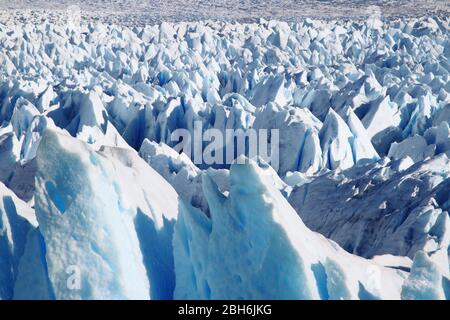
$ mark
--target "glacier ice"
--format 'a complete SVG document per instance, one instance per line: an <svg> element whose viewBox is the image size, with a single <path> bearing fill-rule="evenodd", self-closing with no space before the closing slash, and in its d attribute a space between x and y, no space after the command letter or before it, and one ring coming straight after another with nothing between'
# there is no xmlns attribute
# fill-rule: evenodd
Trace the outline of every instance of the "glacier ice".
<svg viewBox="0 0 450 320"><path fill-rule="evenodd" d="M21 200L3 184L0 181L0 273L0 300L11 299L13 296L15 282L18 276L20 259L24 253L27 236L32 229L36 228L37 224L34 212L28 205Z"/></svg>
<svg viewBox="0 0 450 320"><path fill-rule="evenodd" d="M168 146L162 143L158 144L145 138L142 144L139 153L142 158L174 187L180 197L193 206L199 208L203 211L207 211L208 206L201 189L202 183L202 173L200 169L194 165L190 159L183 153L180 154Z"/></svg>
<svg viewBox="0 0 450 320"><path fill-rule="evenodd" d="M398 160L406 157L410 157L414 162L418 162L430 157L434 155L436 151L436 145L432 144L428 145L426 140L423 136L415 135L404 140L399 143L395 142L391 144L388 155L391 159Z"/></svg>
<svg viewBox="0 0 450 320"><path fill-rule="evenodd" d="M423 251L418 251L413 262L410 275L403 285L401 295L403 299L408 300L448 300L449 298L448 284L450 280L444 276L437 265L431 260L427 256Z"/></svg>
<svg viewBox="0 0 450 320"><path fill-rule="evenodd" d="M49 277L53 293L57 299L128 299L171 298L174 283L173 264L171 249L171 235L178 211L178 194L132 150L105 147L99 152L76 139L47 130L40 144L37 157L36 192L35 206L39 229L44 239ZM67 286L67 274L72 266L80 274L83 290L70 290Z"/></svg>
<svg viewBox="0 0 450 320"><path fill-rule="evenodd" d="M424 250L430 254L445 255L441 262L443 270L449 269L448 260L449 232L450 222L448 214L449 210L450 182L450 161L445 155L441 155L415 164L411 162L405 164L406 159L388 162L381 162L354 167L341 172L332 172L323 175L310 182L294 188L289 197L289 201L309 228L322 234L335 241L348 251L369 258L376 255L389 254L413 257L418 250Z"/></svg>
<svg viewBox="0 0 450 320"><path fill-rule="evenodd" d="M128 25L83 21L78 24L52 21L2 23L5 13L0 12L0 241L0 299L208 299L212 298L399 299L449 299L450 125L450 49L448 19L442 17L373 19L367 21L303 19L293 22L260 19L254 23L229 23L224 21L170 22ZM274 166L261 157L242 164L198 162L194 153L180 152L173 137L180 129L194 137L197 125L224 135L228 129L244 135L254 130L278 130L278 139L268 134L266 144L279 143L279 166ZM229 140L219 152L235 151Z"/></svg>
<svg viewBox="0 0 450 320"><path fill-rule="evenodd" d="M230 173L230 194L226 197L220 192L214 182L206 175L203 186L210 208L211 218L206 217L196 208L182 207L174 236L175 267L177 276L175 298L186 299L328 299L338 299L379 298L398 299L400 295L400 288L405 276L402 271L383 267L362 258L350 255L333 242L309 230L279 191L268 181L266 176L254 162L244 165L232 165ZM372 272L376 274L375 278L371 278ZM380 279L391 279L387 282Z"/></svg>

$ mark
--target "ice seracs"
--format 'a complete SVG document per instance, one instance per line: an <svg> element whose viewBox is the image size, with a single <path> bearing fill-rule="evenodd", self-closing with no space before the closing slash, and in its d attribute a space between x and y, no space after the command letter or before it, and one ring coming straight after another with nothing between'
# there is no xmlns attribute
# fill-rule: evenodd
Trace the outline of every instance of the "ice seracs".
<svg viewBox="0 0 450 320"><path fill-rule="evenodd" d="M367 132L351 109L347 109L346 115L348 126L344 121L334 110L330 108L326 117L322 128L319 134L322 150L322 159L323 167L328 168L332 170L337 169L346 169L351 167L360 161L365 159L369 161L377 160L379 157L371 143Z"/></svg>
<svg viewBox="0 0 450 320"><path fill-rule="evenodd" d="M402 271L386 268L359 257L353 256L322 236L309 230L279 191L264 178L264 174L255 162L232 165L230 175L230 192L227 197L221 193L213 181L206 174L203 186L211 214L210 219L196 209L183 206L175 228L174 245L175 268L177 276L175 298L186 299L257 299L261 298L280 299L337 299L380 298L400 299L401 284L406 276ZM377 275L371 279L371 270ZM379 280L388 277L390 282Z"/></svg>
<svg viewBox="0 0 450 320"><path fill-rule="evenodd" d="M163 177L174 187L180 197L192 206L200 208L204 212L208 211L208 206L202 191L202 171L192 163L190 159L183 153L180 154L168 146L162 143L158 144L149 140L145 139L140 149L139 153L142 158Z"/></svg>
<svg viewBox="0 0 450 320"><path fill-rule="evenodd" d="M254 126L255 129L275 129L279 130L279 155L280 163L278 171L282 176L288 171L295 171L315 173L322 167L321 159L322 151L318 134L322 124L308 109L290 108L282 108L270 102L268 105L260 109L256 115Z"/></svg>
<svg viewBox="0 0 450 320"><path fill-rule="evenodd" d="M409 256L412 260L417 250L422 250L436 259L443 270L448 270L449 222L449 197L450 184L449 160L444 154L436 157L413 164L410 158L391 162L380 162L356 167L340 172L331 172L294 188L289 197L289 201L309 228L321 233L335 241L348 251L369 258L376 255L389 254L400 256Z"/></svg>
<svg viewBox="0 0 450 320"><path fill-rule="evenodd" d="M396 160L409 156L414 162L418 162L430 157L434 156L436 149L436 145L432 144L428 145L426 140L424 137L417 135L406 139L399 143L393 142L389 150L388 156Z"/></svg>
<svg viewBox="0 0 450 320"><path fill-rule="evenodd" d="M99 153L84 143L70 137L47 130L38 150L36 184L36 213L46 250L45 256L48 267L48 276L56 299L128 299L171 298L174 282L171 236L174 222L178 212L178 196L169 184L146 164L135 152L124 149L105 148ZM80 277L83 290L71 290L67 286L68 272Z"/></svg>
<svg viewBox="0 0 450 320"><path fill-rule="evenodd" d="M0 299L73 299L271 298L352 299L397 298L448 298L450 109L449 33L446 18L395 18L365 22L304 19L290 23L272 20L255 23L228 23L221 21L173 22L129 27L116 24L51 22L0 24ZM211 163L196 159L198 153L180 152L174 137L182 130L194 138L199 125L201 135L208 130L225 134L228 129L242 138L254 131L267 131L267 146L279 146L277 166L262 156L247 164ZM236 150L229 140L218 151ZM200 154L209 146L205 141L200 141ZM248 144L234 158L249 152Z"/></svg>
<svg viewBox="0 0 450 320"><path fill-rule="evenodd" d="M442 272L436 264L423 252L419 251L416 255L413 262L410 275L403 285L401 295L402 299L409 300L446 300L450 299L450 279L442 274Z"/></svg>
<svg viewBox="0 0 450 320"><path fill-rule="evenodd" d="M408 21L385 21L382 28L361 24L324 22L313 20L289 24L275 21L258 24L235 24L204 22L155 25L135 28L94 24L70 25L65 29L56 24L28 25L11 30L5 27L5 36L9 39L2 48L5 52L12 48L4 58L8 76L2 82L2 120L9 121L18 101L28 100L41 115L51 117L56 125L98 148L103 144L139 149L144 139L173 145L169 139L171 133L178 128L192 129L193 121L202 120L205 131L209 128L247 129L252 127L254 122L268 124L269 120L255 118L268 116L257 112L271 103L282 109L307 108L322 123L331 108L347 122L346 110L351 109L364 125L369 139L356 148L356 158L374 155L370 142L380 156L388 155L390 144L417 134L421 135L435 123L434 118L445 121L449 95L448 81L449 67L444 57L447 33L442 23L437 23L434 32L417 35L413 32L423 21L418 18L417 27L413 24L407 28ZM306 141L307 147L317 149L304 159L282 158L280 175L293 171L316 173L325 166L315 161L323 155L318 150L313 131ZM301 140L290 140L296 152L296 158L303 158L299 151L306 145ZM21 33L28 34L20 48L13 47ZM32 151L27 160L34 156Z"/></svg>

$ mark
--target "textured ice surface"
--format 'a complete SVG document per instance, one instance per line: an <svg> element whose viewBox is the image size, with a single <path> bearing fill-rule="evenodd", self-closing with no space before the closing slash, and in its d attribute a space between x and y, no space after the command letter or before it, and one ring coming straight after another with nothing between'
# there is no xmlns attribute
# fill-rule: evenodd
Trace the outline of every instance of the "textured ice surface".
<svg viewBox="0 0 450 320"><path fill-rule="evenodd" d="M231 21L255 21L261 18L294 21L306 17L312 17L328 19L350 18L357 19L367 19L374 14L381 14L388 17L409 16L420 16L425 13L432 14L444 14L450 11L448 2L444 0L429 1L425 0L397 0L393 1L383 0L370 1L352 0L305 0L301 1L279 0L191 0L184 1L178 0L168 2L160 0L139 1L135 0L79 0L75 2L70 0L19 0L15 1L0 1L0 9L14 9L14 20L31 19L26 10L34 9L38 13L30 17L39 21L43 13L50 15L52 19L60 20L73 5L81 8L81 16L87 19L97 19L108 22L125 23L131 25L162 21L184 21L189 20L212 19ZM376 26L378 22L369 20L372 25ZM12 19L5 14L5 18Z"/></svg>
<svg viewBox="0 0 450 320"><path fill-rule="evenodd" d="M178 2L165 10L166 22L150 24L161 17L147 8L163 4L153 1L142 3L138 15L131 1L81 2L81 19L61 1L48 11L15 10L24 6L43 9L43 1L23 1L0 13L0 299L122 299L221 298L394 299L449 298L450 122L450 23L444 9L419 1L376 2L383 11L381 17L362 2L334 1L280 2L272 17L283 15L284 21L254 19L265 16L266 3L255 6L253 2L184 4L180 15ZM193 154L178 153L171 137L179 128L194 135L195 123L224 134L225 130L279 129L279 165L274 169L260 158L248 165L198 162ZM181 21L200 18L212 8L228 20L252 21L247 23ZM428 10L428 17L395 18L405 7L413 17ZM318 16L309 9L317 5L328 19L299 18ZM343 7L350 10L351 19L342 19ZM98 8L106 5L109 9L100 14Z"/></svg>
<svg viewBox="0 0 450 320"><path fill-rule="evenodd" d="M389 155L395 159L408 155L415 161L448 151L448 80L450 67L447 58L449 51L447 21L430 19L386 21L381 29L345 22L339 24L309 19L293 24L271 21L260 24L184 23L134 28L99 24L79 25L70 24L66 29L56 24L6 26L1 30L7 40L2 44L3 77L1 88L4 108L0 111L0 120L12 126L2 128L2 149L11 150L0 154L6 160L1 162L11 172L18 159L22 166L34 158L41 134L47 128L58 128L90 144L97 149L103 144L139 150L145 139L174 146L170 135L181 127L193 134L195 121L201 121L204 129L280 129L280 162L278 173L283 177L288 171L314 174L323 169L346 169L363 160L375 160L380 156ZM8 185L10 176L5 172L0 177Z"/></svg>
<svg viewBox="0 0 450 320"><path fill-rule="evenodd" d="M398 299L400 288L404 275L401 271L383 267L367 260L349 254L332 242L308 229L287 201L254 162L246 165L232 165L230 175L230 194L226 197L220 192L214 182L206 176L203 184L204 192L209 204L211 216L209 219L196 209L183 207L176 228L174 239L175 266L177 277L175 297L182 299L336 299L380 298ZM371 278L371 271L375 271L377 279ZM381 281L388 277L390 281Z"/></svg>
<svg viewBox="0 0 450 320"><path fill-rule="evenodd" d="M140 158L135 151L107 147L98 153L83 143L73 138L47 131L41 143L37 157L36 196L36 213L39 223L39 228L45 242L48 273L54 294L57 299L146 299L150 297L158 299L171 298L175 281L174 277L172 251L172 237L173 227L178 211L178 196L171 186ZM81 279L80 290L67 289L68 274L77 272Z"/></svg>
<svg viewBox="0 0 450 320"><path fill-rule="evenodd" d="M402 298L408 300L446 300L450 299L449 285L450 281L448 277L444 277L438 267L433 261L429 259L425 253L419 251L414 259L414 260L409 278L404 283L401 294Z"/></svg>
<svg viewBox="0 0 450 320"><path fill-rule="evenodd" d="M406 159L387 163L382 162L353 168L339 173L331 172L293 189L289 200L307 226L337 242L348 251L366 257L384 254L413 257L417 250L424 250L431 254L445 256L441 261L443 269L448 269L448 255L450 222L448 214L450 201L450 162L446 155L442 155L407 167L401 168Z"/></svg>
<svg viewBox="0 0 450 320"><path fill-rule="evenodd" d="M0 299L11 299L13 296L15 282L18 276L19 261L23 254L27 236L31 229L35 228L37 225L36 219L34 215L34 211L18 198L0 182Z"/></svg>

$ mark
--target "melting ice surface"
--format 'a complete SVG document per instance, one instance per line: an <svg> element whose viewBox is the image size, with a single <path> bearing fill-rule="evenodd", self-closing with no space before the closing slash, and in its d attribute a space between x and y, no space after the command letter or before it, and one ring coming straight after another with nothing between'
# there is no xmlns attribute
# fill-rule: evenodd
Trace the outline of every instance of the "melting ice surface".
<svg viewBox="0 0 450 320"><path fill-rule="evenodd" d="M391 19L366 22L304 19L292 23L262 20L257 23L195 22L165 22L151 26L127 26L119 24L51 22L0 24L0 255L0 299L428 299L449 299L450 185L450 26L447 18ZM280 165L275 169L262 160L241 158L246 164L206 166L175 150L171 135L178 128L193 133L195 121L200 121L205 129L228 130L279 129Z"/></svg>

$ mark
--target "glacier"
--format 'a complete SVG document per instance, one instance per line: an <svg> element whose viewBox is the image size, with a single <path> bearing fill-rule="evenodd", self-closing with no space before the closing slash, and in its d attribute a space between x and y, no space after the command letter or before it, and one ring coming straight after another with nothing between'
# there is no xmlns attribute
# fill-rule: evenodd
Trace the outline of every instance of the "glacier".
<svg viewBox="0 0 450 320"><path fill-rule="evenodd" d="M37 157L36 191L35 208L40 231L44 239L49 277L54 296L58 299L160 299L171 299L174 283L173 259L171 253L173 228L178 212L178 196L172 187L138 156L136 151L113 147L105 147L97 153L90 147L70 137L47 131L41 142ZM83 290L67 290L67 269L75 265L83 280Z"/></svg>
<svg viewBox="0 0 450 320"><path fill-rule="evenodd" d="M17 197L13 192L6 188L4 184L0 183L1 200L0 205L0 272L0 299L12 299L14 292L14 285L18 276L21 257L24 253L28 233L37 227L38 223L31 207Z"/></svg>
<svg viewBox="0 0 450 320"><path fill-rule="evenodd" d="M326 299L450 299L450 28L448 15L396 17L392 8L391 17L347 20L313 18L268 20L255 18L234 23L222 20L163 20L155 24L121 16L102 17L103 23L85 16L79 21L69 21L63 10L47 15L37 10L27 23L21 20L22 11L0 12L0 299ZM209 163L195 156L211 146L195 139L200 124L200 135L209 132L221 137L231 130L237 140L254 132L269 131L259 143L278 146L278 166L261 156L250 157L251 140L246 140L242 150L226 140L217 153L233 152L233 162ZM178 150L180 131L193 139L183 142L195 152Z"/></svg>
<svg viewBox="0 0 450 320"><path fill-rule="evenodd" d="M230 172L230 193L226 198L209 177L204 180L203 188L210 207L210 219L194 208L184 207L176 227L174 238L175 269L178 276L175 297L183 299L344 299L373 298L398 299L404 278L403 271L386 268L363 258L351 255L331 241L309 230L303 223L295 211L262 170L254 162L246 165L232 165ZM379 281L383 278L389 278L389 281ZM370 278L372 271L375 278Z"/></svg>
<svg viewBox="0 0 450 320"><path fill-rule="evenodd" d="M348 251L369 258L383 254L389 254L413 258L418 250L423 250L432 255L443 255L441 267L448 272L448 254L450 222L448 213L450 182L450 160L444 155L443 155L414 164L410 158L390 162L382 161L348 169L338 173L332 172L323 175L308 183L294 187L289 197L289 201L296 210L307 226L335 241Z"/></svg>

